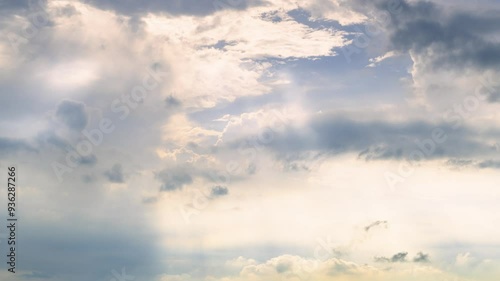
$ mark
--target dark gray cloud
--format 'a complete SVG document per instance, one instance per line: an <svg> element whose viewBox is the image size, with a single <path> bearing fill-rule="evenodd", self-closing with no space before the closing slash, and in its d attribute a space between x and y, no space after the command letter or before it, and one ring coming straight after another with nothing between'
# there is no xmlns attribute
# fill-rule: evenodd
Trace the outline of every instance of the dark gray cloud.
<svg viewBox="0 0 500 281"><path fill-rule="evenodd" d="M64 16L67 17L72 17L70 16L81 14L74 6L68 4L58 9L58 15Z"/></svg>
<svg viewBox="0 0 500 281"><path fill-rule="evenodd" d="M77 101L67 100L63 100L59 105L56 111L56 117L69 128L78 131L80 131L86 127L88 120L88 113L87 115L85 104Z"/></svg>
<svg viewBox="0 0 500 281"><path fill-rule="evenodd" d="M429 255L427 254L425 254L421 252L419 252L413 259L414 262L421 263L426 263L430 261L429 259Z"/></svg>
<svg viewBox="0 0 500 281"><path fill-rule="evenodd" d="M367 232L374 227L381 225L387 226L387 221L376 221L372 223L364 228L365 231Z"/></svg>
<svg viewBox="0 0 500 281"><path fill-rule="evenodd" d="M408 254L407 252L401 252L399 253L398 253L391 257L391 262L405 262L406 260L406 258Z"/></svg>
<svg viewBox="0 0 500 281"><path fill-rule="evenodd" d="M224 196L228 194L228 188L224 186L215 186L211 188L211 193L210 193L212 197L219 197Z"/></svg>
<svg viewBox="0 0 500 281"><path fill-rule="evenodd" d="M485 160L487 161L483 161L477 164L478 167L483 169L486 168L500 169L500 161L490 160Z"/></svg>
<svg viewBox="0 0 500 281"><path fill-rule="evenodd" d="M104 174L106 177L110 182L119 183L123 183L124 181L124 176L123 172L122 165L117 163L118 164L114 164L111 169L104 172Z"/></svg>
<svg viewBox="0 0 500 281"><path fill-rule="evenodd" d="M377 262L390 262L390 259L386 257L374 257L374 261Z"/></svg>
<svg viewBox="0 0 500 281"><path fill-rule="evenodd" d="M82 165L87 165L92 166L96 164L97 162L97 158L94 154L86 156L82 156L78 159L78 163Z"/></svg>
<svg viewBox="0 0 500 281"><path fill-rule="evenodd" d="M0 154L4 154L13 153L20 151L24 151L35 152L37 151L37 149L27 143L26 141L19 139L6 138L0 137Z"/></svg>
<svg viewBox="0 0 500 281"><path fill-rule="evenodd" d="M180 100L177 99L171 95L165 99L165 103L167 108L177 108L181 106L181 104Z"/></svg>
<svg viewBox="0 0 500 281"><path fill-rule="evenodd" d="M376 257L374 258L375 262L389 262L393 263L402 262L406 262L406 258L408 254L407 252L400 252L390 257L392 258L382 257Z"/></svg>
<svg viewBox="0 0 500 281"><path fill-rule="evenodd" d="M413 51L420 54L433 53L426 57L432 61L430 67L439 68L473 67L483 69L500 68L500 43L496 39L500 31L500 10L481 11L477 9L473 10L447 10L429 1L419 1L410 3L404 0L380 0L374 1L358 0L353 2L353 7L366 13L373 9L378 12L387 11L391 12L390 21L387 27L391 44L394 49L401 52Z"/></svg>
<svg viewBox="0 0 500 281"><path fill-rule="evenodd" d="M160 191L169 191L180 190L185 186L191 184L196 179L203 181L213 186L219 186L223 189L229 182L234 182L241 181L247 178L247 173L237 174L230 174L226 171L226 167L219 167L211 165L193 164L182 164L180 165L172 166L156 173L156 179L162 183L161 186ZM218 190L219 192L223 192L223 190Z"/></svg>
<svg viewBox="0 0 500 281"><path fill-rule="evenodd" d="M13 14L20 14L25 13L43 8L46 5L47 1L45 0L19 0L17 1L4 1L0 2L0 14L8 14L6 13Z"/></svg>
<svg viewBox="0 0 500 281"><path fill-rule="evenodd" d="M114 10L119 13L126 14L143 14L151 12L161 12L171 14L200 15L207 15L223 9L230 9L241 10L260 1L238 0L211 0L207 1L189 0L147 0L143 1L125 0L121 1L113 0L90 0L89 3L102 9Z"/></svg>
<svg viewBox="0 0 500 281"><path fill-rule="evenodd" d="M457 158L486 157L492 152L492 147L487 143L483 143L477 136L483 134L494 136L498 132L480 132L472 128L463 127L456 129L450 124L444 123L432 123L421 121L394 122L380 121L357 121L344 117L324 114L311 120L303 128L289 127L282 132L276 132L273 136L273 140L267 144L261 144L275 152L277 159L286 163L293 162L298 163L313 152L323 156L333 156L349 152L358 153L359 158L367 160L392 159L419 161L446 157ZM237 149L245 138L229 144L230 148ZM300 164L289 167L302 167ZM438 132L439 138L434 138ZM440 144L434 140L441 140Z"/></svg>
<svg viewBox="0 0 500 281"><path fill-rule="evenodd" d="M59 136L52 130L48 130L46 131L41 132L36 136L37 145L42 146L49 145L65 151L71 150L75 150L75 148L65 139Z"/></svg>
<svg viewBox="0 0 500 281"><path fill-rule="evenodd" d="M164 170L156 174L157 179L162 182L160 189L162 191L171 191L184 188L182 187L193 182L193 178L187 171L189 170L178 167L177 168Z"/></svg>
<svg viewBox="0 0 500 281"><path fill-rule="evenodd" d="M438 22L437 20L419 19L405 23L404 25L395 31L391 38L392 42L398 50L402 51L415 50L419 52L425 52L431 49L440 51L434 59L433 67L456 67L473 66L481 69L486 68L498 68L500 61L500 44L488 41L487 36L488 29L481 28L484 26L493 26L498 27L500 23L500 18L496 17L485 18L481 18L471 15L459 14L443 23Z"/></svg>

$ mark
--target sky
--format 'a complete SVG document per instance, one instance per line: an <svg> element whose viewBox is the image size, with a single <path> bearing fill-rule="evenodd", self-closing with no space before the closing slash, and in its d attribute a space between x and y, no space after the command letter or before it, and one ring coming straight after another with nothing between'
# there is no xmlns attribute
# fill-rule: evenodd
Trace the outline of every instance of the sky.
<svg viewBox="0 0 500 281"><path fill-rule="evenodd" d="M500 106L500 0L461 0L142 0L24 0L0 2L0 168L7 182L7 167L16 166L18 180L16 274L7 271L8 228L0 229L0 280L81 281L407 281L498 281L500 277ZM0 199L2 225L7 222L6 186Z"/></svg>

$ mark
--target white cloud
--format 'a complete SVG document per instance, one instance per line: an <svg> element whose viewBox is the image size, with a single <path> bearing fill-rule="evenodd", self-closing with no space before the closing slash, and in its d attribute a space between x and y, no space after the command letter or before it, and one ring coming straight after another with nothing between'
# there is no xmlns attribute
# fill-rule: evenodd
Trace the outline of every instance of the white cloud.
<svg viewBox="0 0 500 281"><path fill-rule="evenodd" d="M393 57L397 55L396 52L392 51L390 51L382 55L375 58L370 59L370 64L366 67L374 67L378 65L381 62L389 58Z"/></svg>
<svg viewBox="0 0 500 281"><path fill-rule="evenodd" d="M350 261L334 258L323 261L291 255L282 255L270 259L262 263L249 265L245 266L237 275L229 275L207 276L204 280L217 281L236 281L295 280L299 281L306 280L321 280L364 281L372 280L385 281L392 281L408 279L419 281L430 280L446 280L455 276L445 273L434 266L428 266L395 264L389 269L376 267L368 265L361 265ZM197 278L186 275L165 275L158 280L160 281L197 280Z"/></svg>

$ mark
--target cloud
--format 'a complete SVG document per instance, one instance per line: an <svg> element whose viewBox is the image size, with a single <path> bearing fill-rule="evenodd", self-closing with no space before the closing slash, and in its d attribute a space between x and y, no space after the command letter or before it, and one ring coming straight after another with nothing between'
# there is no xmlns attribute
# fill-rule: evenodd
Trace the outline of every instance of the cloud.
<svg viewBox="0 0 500 281"><path fill-rule="evenodd" d="M336 21L343 25L351 25L365 23L368 19L368 17L362 13L356 11L350 7L349 3L341 0L333 0L329 1L317 0L311 1L304 1L301 3L301 7L308 12L310 12L312 20L327 20Z"/></svg>
<svg viewBox="0 0 500 281"><path fill-rule="evenodd" d="M156 174L157 179L162 182L160 189L160 191L172 191L180 189L184 186L193 182L193 177L185 169L179 168L173 169L167 169L163 170Z"/></svg>
<svg viewBox="0 0 500 281"><path fill-rule="evenodd" d="M224 196L228 194L228 188L223 186L215 186L211 188L211 196L216 197Z"/></svg>
<svg viewBox="0 0 500 281"><path fill-rule="evenodd" d="M484 161L477 164L478 167L482 169L487 168L500 169L500 161L490 160L486 160L488 161Z"/></svg>
<svg viewBox="0 0 500 281"><path fill-rule="evenodd" d="M204 1L200 2L195 0L187 0L183 1L175 0L167 0L163 1L159 0L148 0L139 2L133 1L125 1L121 3L111 0L91 0L90 3L102 9L111 9L119 13L130 15L139 14L144 14L156 12L160 12L177 15L194 15L201 16L210 14L223 9L236 9L240 10L246 8L248 4L254 1L240 0L236 0Z"/></svg>
<svg viewBox="0 0 500 281"><path fill-rule="evenodd" d="M387 221L376 221L372 223L364 228L365 231L367 232L374 227L381 225L383 225L387 227Z"/></svg>
<svg viewBox="0 0 500 281"><path fill-rule="evenodd" d="M123 183L124 181L124 176L123 172L122 165L117 163L118 164L114 164L111 169L104 172L104 174L109 181L115 183Z"/></svg>
<svg viewBox="0 0 500 281"><path fill-rule="evenodd" d="M500 41L498 40L500 19L499 14L500 8L497 4L484 2L474 8L464 1L433 1L379 0L375 1L358 0L349 2L350 7L356 11L368 16L369 21L384 22L380 36L370 37L370 46L365 49L369 56L373 56L369 52L377 52L380 59L389 54L407 55L413 62L410 71L413 95L413 99L408 100L413 106L420 106L440 112L453 105L457 99L474 93L474 86L480 83L480 77L488 72L495 77L498 76L500 57ZM488 95L488 102L497 102L499 84L496 80L489 88L493 89Z"/></svg>
<svg viewBox="0 0 500 281"><path fill-rule="evenodd" d="M450 159L445 163L448 165L457 168L475 167L481 169L500 169L500 161L496 160L483 160L461 159Z"/></svg>
<svg viewBox="0 0 500 281"><path fill-rule="evenodd" d="M409 253L405 252L401 252L396 254L389 260L392 262L405 262L406 260L407 254Z"/></svg>
<svg viewBox="0 0 500 281"><path fill-rule="evenodd" d="M76 131L80 131L84 129L88 122L88 115L85 104L77 101L69 100L63 100L58 106L56 112L56 117L69 128Z"/></svg>
<svg viewBox="0 0 500 281"><path fill-rule="evenodd" d="M420 54L426 54L433 53L430 57L434 67L457 67L472 66L480 69L489 68L498 68L500 60L500 42L495 41L492 36L498 32L497 27L500 23L500 18L497 14L491 13L473 14L469 12L460 12L452 11L452 15L447 15L436 5L430 2L419 1L411 4L404 2L403 12L397 19L397 24L391 25L394 29L391 35L391 42L398 51L414 51Z"/></svg>
<svg viewBox="0 0 500 281"><path fill-rule="evenodd" d="M421 263L425 263L429 262L429 255L427 254L425 254L421 252L420 252L413 258L413 262Z"/></svg>
<svg viewBox="0 0 500 281"><path fill-rule="evenodd" d="M92 155L84 156L79 157L77 161L78 161L78 163L82 165L86 165L93 166L97 162L97 158L93 153Z"/></svg>
<svg viewBox="0 0 500 281"><path fill-rule="evenodd" d="M177 107L181 106L181 101L177 99L171 95L165 99L165 103L167 108L177 108Z"/></svg>
<svg viewBox="0 0 500 281"><path fill-rule="evenodd" d="M6 154L15 153L21 151L35 152L38 150L37 149L24 140L0 137L0 154Z"/></svg>
<svg viewBox="0 0 500 281"><path fill-rule="evenodd" d="M380 281L413 279L418 281L433 280L438 280L452 276L432 267L418 267L411 271L401 265L396 264L392 265L391 270L386 270L380 269L374 266L358 264L350 261L334 258L321 261L294 255L280 255L259 263L251 259L246 259L242 257L226 262L226 266L236 263L238 268L242 266L241 270L233 274L224 272L209 276L209 280L241 281L250 280L256 281L275 280L357 280L361 281L370 280ZM179 275L162 275L158 277L157 281L184 281L199 280L196 272Z"/></svg>
<svg viewBox="0 0 500 281"><path fill-rule="evenodd" d="M474 162L473 160L465 159L460 159L452 158L454 159L449 159L446 163L447 165L458 168L467 167L473 164Z"/></svg>
<svg viewBox="0 0 500 281"><path fill-rule="evenodd" d="M375 262L387 262L394 263L405 262L407 261L406 258L408 254L407 252L401 252L394 255L390 258L384 257L376 257L374 258Z"/></svg>
<svg viewBox="0 0 500 281"><path fill-rule="evenodd" d="M381 63L383 61L389 58L393 57L397 55L396 52L392 51L389 51L383 55L369 60L370 62L370 64L366 67L374 67Z"/></svg>
<svg viewBox="0 0 500 281"><path fill-rule="evenodd" d="M316 152L324 155L331 156L352 152L357 153L361 159L370 160L393 159L414 159L418 161L447 157L486 157L493 150L488 142L482 142L473 136L480 133L473 128L465 128L455 129L448 123L435 124L423 121L410 120L403 122L393 122L381 120L362 121L347 117L329 114L312 115L306 123L300 126L289 126L284 130L274 132L272 141L261 145L275 152L278 159L293 161L299 160L311 152ZM237 141L229 142L228 146L234 149L238 148L245 138L241 138ZM485 138L493 137L496 132L481 132ZM432 137L438 131L441 137L438 143Z"/></svg>
<svg viewBox="0 0 500 281"><path fill-rule="evenodd" d="M26 220L27 245L20 254L27 258L24 268L35 277L47 273L55 280L109 280L111 269L129 268L142 280L153 280L148 276L167 270L164 280L248 281L301 279L308 276L313 280L407 280L404 266L431 267L427 264L404 264L397 255L383 259L390 263L391 272L361 263L379 252L364 251L355 238L348 249L354 260L334 259L323 261L297 256L279 256L283 253L310 253L314 249L304 248L320 231L335 231L335 243L349 240L349 235L333 222L337 220L352 224L387 215L378 190L384 164L363 161L408 158L419 146L414 141L431 138L433 130L439 127L448 135L445 145L437 145L429 158L474 159L471 166L497 167L490 146L498 137L498 132L469 124L457 130L451 125L439 122L432 113L407 110L403 90L397 89L393 99L378 92L393 91L385 86L409 78L399 59L409 53L417 68L435 76L434 65L447 60L440 68L455 68L463 75L460 63L449 60L471 54L463 63L472 68L495 68L473 57L477 46L470 46L448 26L455 13L412 1L403 3L407 16L394 15L397 24L387 27L390 49L363 58L377 64L396 52L399 56L374 68L342 64L337 52L370 16L361 9L351 10L356 1L314 0L298 1L272 0L219 9L211 6L218 1L129 1L93 0L89 1L50 1L46 8L51 20L31 38L21 43L19 53L12 52L9 40L0 37L0 86L2 94L0 103L9 105L1 114L0 131L7 132L0 140L0 155L5 163L10 153L35 150L42 161L19 165L30 177L25 178L26 212L32 213L39 228ZM57 185L48 164L54 159L65 163L67 152L84 138L81 129L93 130L103 118L109 118L117 129L103 135L103 142L93 147L92 155L74 159L80 166L67 175L66 184ZM145 100L125 107L131 113L122 121L111 107L115 101L124 107L133 89L142 84L145 68L160 65L169 71L163 85L150 92ZM2 4L0 24L5 34L23 29L31 20L17 3ZM267 131L269 112L283 103L299 104L303 114ZM402 196L401 210L395 209L390 220L397 229L410 213L412 217L422 214ZM209 208L199 208L189 192L204 186L213 197L231 194L222 200L212 200ZM200 218L186 228L175 206L178 202ZM60 268L48 266L36 255L56 248L56 264L64 264ZM323 170L315 169L314 160L344 154L359 155L358 159L329 158ZM474 35L496 48L492 27L484 26L484 30ZM387 222L377 221L359 230L364 239ZM477 12L461 27L471 34L481 17ZM384 87L370 87L359 77L360 72L373 77ZM242 258L227 264L211 257L225 255L230 259L248 253L251 259ZM214 172L230 173L231 183L217 181ZM291 171L309 171L305 178L274 170L282 168ZM446 224L431 230L439 235L450 232ZM445 280L444 276L437 274L414 280ZM20 163L38 160L30 153L18 159ZM51 238L54 230L69 240L57 242ZM96 271L84 272L88 267L83 260L96 262ZM347 104L355 108L352 115L340 111ZM241 173L235 176L229 171L235 161ZM415 236L415 243L424 243L433 237ZM380 107L385 108L367 119L365 113ZM123 170L134 169L134 176L129 179ZM75 252L80 252L80 261L70 262ZM386 5L386 1L364 1L366 8L373 2ZM436 26L439 38L425 26ZM492 113L487 119L493 124L498 116ZM382 234L380 246L391 239ZM423 261L427 253L412 258ZM490 24L495 15L483 17ZM450 45L449 55L441 48ZM122 183L123 189L108 183ZM457 38L457 43L443 41ZM66 247L53 247L60 242ZM439 91L435 98L446 94Z"/></svg>
<svg viewBox="0 0 500 281"><path fill-rule="evenodd" d="M366 274L374 273L379 271L375 268L368 266L359 265L355 263L335 258L329 259L322 262L316 260L306 259L298 256L288 255L283 255L268 260L264 263L245 266L240 273L242 280L247 279L266 280L282 278L323 278L334 276L340 277L343 276L358 276L360 277Z"/></svg>
<svg viewBox="0 0 500 281"><path fill-rule="evenodd" d="M17 13L23 13L32 10L36 8L44 7L48 1L44 0L36 0L38 1L30 0L20 0L18 1L3 1L0 5L0 13L10 15Z"/></svg>

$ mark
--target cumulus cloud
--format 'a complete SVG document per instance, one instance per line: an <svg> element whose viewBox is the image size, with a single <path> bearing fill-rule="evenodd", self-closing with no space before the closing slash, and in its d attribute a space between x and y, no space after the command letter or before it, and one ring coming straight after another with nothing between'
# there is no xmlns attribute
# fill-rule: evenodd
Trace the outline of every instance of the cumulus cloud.
<svg viewBox="0 0 500 281"><path fill-rule="evenodd" d="M500 55L499 47L500 43L495 39L495 35L498 31L496 27L500 22L500 18L494 14L485 12L478 14L462 11L452 11L449 16L438 6L430 2L418 1L413 3L403 2L402 13L394 22L394 30L391 36L391 41L398 51L407 51L412 50L420 54L433 54L430 56L434 67L459 67L472 66L480 69L489 68L497 68Z"/></svg>
<svg viewBox="0 0 500 281"><path fill-rule="evenodd" d="M315 260L302 258L298 256L284 255L269 260L264 263L255 265L248 265L242 269L240 275L242 279L247 278L262 280L267 280L271 278L277 278L281 277L292 278L322 278L335 276L339 278L342 276L348 276L357 275L361 277L365 274L373 274L378 271L376 268L364 265L359 265L355 263L339 259L329 259L322 262Z"/></svg>
<svg viewBox="0 0 500 281"><path fill-rule="evenodd" d="M430 267L420 267L411 271L396 264L389 270L385 270L369 265L361 265L346 260L336 259L330 259L322 261L291 255L282 255L267 260L261 263L241 257L227 262L232 264L237 260L237 264L244 267L236 274L230 274L210 276L210 280L225 280L236 281L253 280L257 281L264 280L329 280L333 278L340 280L399 280L407 278L411 278L420 281L439 278L445 278L450 275L442 272L438 269ZM158 277L158 281L169 280L181 280L185 281L196 280L196 276L188 274L181 275L165 275Z"/></svg>
<svg viewBox="0 0 500 281"><path fill-rule="evenodd" d="M498 13L500 8L497 4L482 2L480 7L472 8L467 2L429 1L383 0L372 1L358 0L349 2L349 6L356 11L367 16L367 22L384 23L380 26L381 32L374 35L367 31L362 34L364 39L368 38L368 44L356 51L376 54L370 66L376 66L375 60L383 59L387 54L395 54L409 57L412 63L409 73L411 77L412 95L409 101L411 106L417 106L435 113L443 112L454 105L458 99L463 99L475 92L475 87L481 84L484 77L489 75L498 76L499 41L498 36L499 32L497 28L499 20ZM498 81L493 81L489 87L488 99L483 103L497 102L498 90Z"/></svg>

